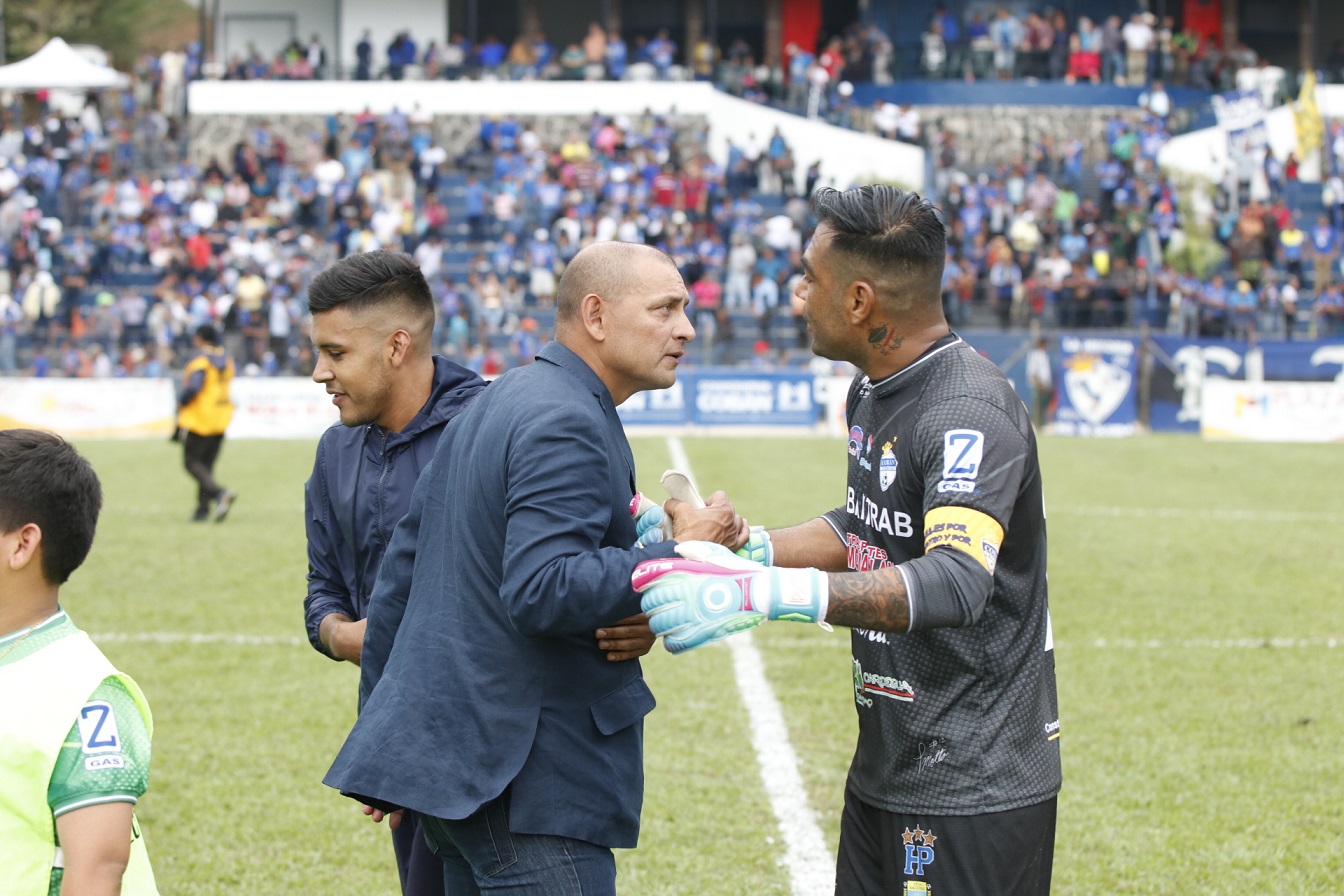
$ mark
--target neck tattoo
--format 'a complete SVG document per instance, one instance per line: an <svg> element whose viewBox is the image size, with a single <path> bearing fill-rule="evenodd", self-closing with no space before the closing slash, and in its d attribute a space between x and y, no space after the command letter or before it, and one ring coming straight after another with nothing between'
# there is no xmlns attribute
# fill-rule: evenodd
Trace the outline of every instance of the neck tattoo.
<svg viewBox="0 0 1344 896"><path fill-rule="evenodd" d="M889 354L899 349L904 341L904 337L897 335L889 329L886 324L881 324L869 330L868 339L869 344L883 355Z"/></svg>

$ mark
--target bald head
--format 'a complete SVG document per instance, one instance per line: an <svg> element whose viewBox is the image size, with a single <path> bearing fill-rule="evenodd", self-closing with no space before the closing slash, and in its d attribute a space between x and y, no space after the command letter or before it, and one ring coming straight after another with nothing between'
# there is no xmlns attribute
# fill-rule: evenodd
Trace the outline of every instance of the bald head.
<svg viewBox="0 0 1344 896"><path fill-rule="evenodd" d="M604 241L591 244L578 252L566 267L560 279L557 290L556 337L579 322L582 301L585 296L595 294L607 301L619 300L634 293L640 286L640 268L650 261L662 262L675 270L675 263L666 253L644 244L612 241Z"/></svg>

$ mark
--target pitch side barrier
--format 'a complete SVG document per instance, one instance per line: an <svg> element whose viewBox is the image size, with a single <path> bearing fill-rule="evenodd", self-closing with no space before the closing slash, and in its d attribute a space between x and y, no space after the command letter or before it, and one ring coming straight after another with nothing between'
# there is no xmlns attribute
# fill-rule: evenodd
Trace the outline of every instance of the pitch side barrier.
<svg viewBox="0 0 1344 896"><path fill-rule="evenodd" d="M1251 342L1098 332L1057 333L1048 337L1056 390L1048 431L1065 436L1117 437L1152 431L1199 433L1208 438L1286 441L1344 441L1344 338L1305 342ZM794 369L703 368L682 370L673 388L635 395L617 410L630 430L690 428L704 432L761 427L837 436L846 434L845 402L852 377ZM71 438L168 438L175 419L175 381L165 379L0 378L0 428L33 427L55 431ZM236 410L229 438L316 438L339 418L323 389L303 377L238 377L231 384ZM1003 370L1025 402L1030 400L1024 365L1033 340L1025 333L969 333L963 338Z"/></svg>
<svg viewBox="0 0 1344 896"><path fill-rule="evenodd" d="M1048 338L1056 389L1048 431L1064 436L1123 437L1146 431L1185 432L1210 438L1273 441L1344 441L1344 338L1304 341L1251 341L1189 338L1165 335L1133 335L1100 332L1056 333ZM1031 345L1020 334L969 334L967 340L1004 370L1024 400L1029 400L1024 361Z"/></svg>

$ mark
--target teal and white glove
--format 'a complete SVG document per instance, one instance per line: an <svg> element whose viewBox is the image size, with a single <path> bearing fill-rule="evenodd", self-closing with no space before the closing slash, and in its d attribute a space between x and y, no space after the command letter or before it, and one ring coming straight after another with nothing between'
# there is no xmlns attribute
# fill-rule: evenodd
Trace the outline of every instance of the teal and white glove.
<svg viewBox="0 0 1344 896"><path fill-rule="evenodd" d="M770 618L804 622L824 622L828 601L828 576L820 570L767 567L741 557L726 548L713 543L692 541L677 545L678 558L648 560L637 565L631 578L635 590L643 595L641 604L654 634L662 636L668 652L679 653L753 627Z"/></svg>
<svg viewBox="0 0 1344 896"><path fill-rule="evenodd" d="M735 552L737 556L767 566L773 566L773 545L767 530L762 526L750 526L748 541Z"/></svg>
<svg viewBox="0 0 1344 896"><path fill-rule="evenodd" d="M630 512L635 522L637 539L634 547L646 547L671 537L671 521L667 517L662 507L640 493L635 493L630 504Z"/></svg>

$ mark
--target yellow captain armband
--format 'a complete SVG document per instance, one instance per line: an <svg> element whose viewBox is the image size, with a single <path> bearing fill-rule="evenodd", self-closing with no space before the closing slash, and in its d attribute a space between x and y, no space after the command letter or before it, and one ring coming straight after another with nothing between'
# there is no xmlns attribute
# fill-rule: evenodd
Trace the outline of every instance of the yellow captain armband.
<svg viewBox="0 0 1344 896"><path fill-rule="evenodd" d="M1004 534L1003 529L992 517L969 507L935 507L926 514L924 526L924 546L926 554L939 547L950 547L961 551L971 556L993 575Z"/></svg>

